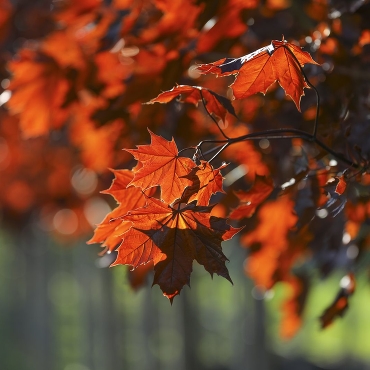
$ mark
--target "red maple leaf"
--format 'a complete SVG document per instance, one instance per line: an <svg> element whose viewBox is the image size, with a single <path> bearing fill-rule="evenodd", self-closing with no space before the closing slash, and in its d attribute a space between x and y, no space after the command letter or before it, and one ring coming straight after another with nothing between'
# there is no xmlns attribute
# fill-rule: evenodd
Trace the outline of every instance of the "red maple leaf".
<svg viewBox="0 0 370 370"><path fill-rule="evenodd" d="M88 244L101 243L110 251L114 250L119 245L122 240L121 235L131 227L131 223L126 221L122 221L119 217L131 210L144 206L146 203L146 199L140 188L132 187L128 187L128 185L133 178L133 172L129 170L112 170L115 176L115 177L110 188L102 192L103 193L112 195L119 205L119 206L109 213L97 227L94 232L94 236L88 241ZM153 189L150 189L147 193L149 196L153 194Z"/></svg>
<svg viewBox="0 0 370 370"><path fill-rule="evenodd" d="M242 16L243 12L249 9L253 9L257 7L259 2L258 0L228 0L227 2L223 2L219 8L218 13L212 20L215 20L215 24L210 28L204 27L198 39L197 46L197 52L200 54L212 51L215 48L216 44L225 39L232 39L240 36L246 31L248 27Z"/></svg>
<svg viewBox="0 0 370 370"><path fill-rule="evenodd" d="M240 200L241 204L237 208L233 210L229 216L229 218L236 219L251 217L254 213L258 205L262 203L271 193L273 189L273 185L272 180L264 176L260 176L256 174L255 181L252 188L247 191L240 191L236 192L236 194Z"/></svg>
<svg viewBox="0 0 370 370"><path fill-rule="evenodd" d="M150 43L159 38L169 35L173 38L178 35L186 38L194 32L195 22L198 16L204 8L204 6L197 4L193 1L188 1L156 0L148 4L154 3L158 10L162 11L162 15L158 22L151 27L146 27L140 35L140 41L144 43Z"/></svg>
<svg viewBox="0 0 370 370"><path fill-rule="evenodd" d="M181 199L181 202L189 202L197 200L197 205L203 206L207 206L209 202L212 195L218 192L224 192L222 185L223 179L220 170L226 167L226 163L217 169L213 169L212 165L208 162L202 160L200 165L194 168L191 172L187 177L189 179L194 183L186 189Z"/></svg>
<svg viewBox="0 0 370 370"><path fill-rule="evenodd" d="M298 231L289 233L287 237L287 246L285 250L280 253L273 276L274 282L281 281L287 284L291 292L286 298L282 305L282 315L280 327L280 332L283 338L291 338L296 334L302 323L302 315L309 288L309 281L304 274L298 274L294 273L294 265L306 254L306 247L312 239L312 235L306 226Z"/></svg>
<svg viewBox="0 0 370 370"><path fill-rule="evenodd" d="M215 273L231 281L228 271L225 265L227 259L222 251L221 242L230 238L239 231L227 224L226 219L210 216L212 207L196 206L194 202L183 206L179 204L174 208L159 200L148 197L146 206L132 211L122 216L122 220L131 222L132 226L129 231L122 235L123 241L117 250L119 255L113 265L122 264L129 264L136 267L154 260L154 284L158 284L165 295L172 301L185 284L189 285L192 266L194 260L201 264L211 275Z"/></svg>
<svg viewBox="0 0 370 370"><path fill-rule="evenodd" d="M98 102L91 102L90 106L82 105L75 105L77 111L73 113L74 118L73 122L70 126L70 138L72 143L80 150L82 161L86 167L90 168L100 173L104 172L108 168L112 166L116 156L115 149L116 142L120 135L124 126L123 121L118 119L108 123L100 127L96 127L94 121L89 117L94 108L100 106ZM99 146L99 151L95 150Z"/></svg>
<svg viewBox="0 0 370 370"><path fill-rule="evenodd" d="M335 318L339 316L343 316L348 307L348 299L354 292L356 287L356 283L355 278L353 273L349 273L342 278L340 284L340 289L337 294L334 300L325 310L321 316L320 319L321 326L323 329L332 324Z"/></svg>
<svg viewBox="0 0 370 370"><path fill-rule="evenodd" d="M284 282L286 283L286 287L289 289L290 293L282 305L282 315L280 327L280 332L282 337L288 339L292 338L297 332L301 326L302 322L302 313L305 301L306 301L308 291L307 280L301 277L293 276L289 276Z"/></svg>
<svg viewBox="0 0 370 370"><path fill-rule="evenodd" d="M129 183L144 190L157 185L161 186L161 197L167 203L171 203L182 196L184 189L192 184L191 180L185 178L196 165L191 159L178 156L178 150L176 144L173 139L169 141L161 137L156 135L149 130L151 137L151 145L139 145L137 149L124 149L135 157L143 166L135 173L135 178Z"/></svg>
<svg viewBox="0 0 370 370"><path fill-rule="evenodd" d="M213 73L219 76L225 76L233 74L237 75L231 87L236 99L240 99L248 97L259 92L265 94L270 86L277 80L280 85L296 104L298 110L300 110L300 99L304 94L303 89L309 87L302 74L301 69L306 63L317 64L312 58L309 53L302 51L300 47L287 42L283 39L282 41L275 40L268 46L262 48L252 53L236 59L230 58L224 58L213 63L200 65L198 68L203 74Z"/></svg>
<svg viewBox="0 0 370 370"><path fill-rule="evenodd" d="M204 101L205 107L207 109L208 113L213 114L218 117L225 122L227 112L228 112L236 117L235 111L229 99L219 95L212 91L202 87L194 86L182 85L178 85L173 88L160 94L155 98L149 101L147 104L152 104L156 102L163 103L167 103L171 101L179 96L181 96L179 101L184 102L191 103L197 106L199 101Z"/></svg>
<svg viewBox="0 0 370 370"><path fill-rule="evenodd" d="M62 31L57 31L50 34L43 42L40 47L41 51L55 60L55 61L61 68L65 68L72 67L78 70L86 69L86 63L82 49L78 43L73 33L64 30Z"/></svg>
<svg viewBox="0 0 370 370"><path fill-rule="evenodd" d="M242 237L242 243L253 250L247 260L246 269L249 276L252 277L256 284L268 289L272 287L276 281L275 275L278 268L283 263L280 259L281 255L289 249L289 233L295 225L298 219L294 212L294 204L287 196L283 196L275 200L267 202L261 206L257 215L259 222L256 228Z"/></svg>
<svg viewBox="0 0 370 370"><path fill-rule="evenodd" d="M13 94L7 104L12 114L19 114L20 118L20 126L24 137L29 138L47 134L51 128L60 128L63 124L68 115L68 111L62 107L69 87L69 83L63 75L62 71L54 62L50 61L41 62L37 61L37 54L30 50L24 49L19 53L20 57L9 64L9 68L13 74L13 78L9 87Z"/></svg>

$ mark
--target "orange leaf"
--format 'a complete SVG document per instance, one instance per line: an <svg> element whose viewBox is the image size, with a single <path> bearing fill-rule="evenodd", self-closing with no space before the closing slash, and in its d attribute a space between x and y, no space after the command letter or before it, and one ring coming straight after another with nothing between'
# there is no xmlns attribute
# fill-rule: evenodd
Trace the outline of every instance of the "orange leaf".
<svg viewBox="0 0 370 370"><path fill-rule="evenodd" d="M76 41L74 36L64 31L57 31L50 34L44 41L41 46L41 51L50 56L58 63L61 68L72 67L78 69L86 68L86 64L85 62L83 53L80 47Z"/></svg>
<svg viewBox="0 0 370 370"><path fill-rule="evenodd" d="M236 117L235 111L229 99L219 95L210 90L201 87L195 86L182 85L178 85L173 88L160 94L155 98L149 101L147 104L152 104L156 102L163 103L167 103L171 101L180 95L181 95L180 101L190 103L197 105L199 101L204 101L207 111L211 114L213 114L218 117L225 122L226 114L228 112Z"/></svg>
<svg viewBox="0 0 370 370"><path fill-rule="evenodd" d="M128 77L131 71L128 66L121 63L117 54L109 51L103 51L95 55L95 61L98 68L97 74L97 78L106 85L104 90L101 93L101 95L107 98L111 98L123 93L125 89L124 79Z"/></svg>
<svg viewBox="0 0 370 370"><path fill-rule="evenodd" d="M194 168L191 173L187 176L193 183L190 187L186 188L183 196L181 199L182 202L189 202L197 200L197 205L203 206L207 206L209 202L212 195L218 192L224 192L222 186L223 178L220 171L221 169L227 167L226 163L217 169L213 169L212 165L207 162L202 160L200 165Z"/></svg>
<svg viewBox="0 0 370 370"><path fill-rule="evenodd" d="M121 217L123 220L132 222L132 228L123 235L123 241L117 250L119 255L113 265L122 264L131 264L134 268L139 265L154 260L155 268L154 284L158 284L165 295L171 300L179 293L185 284L189 285L193 259L201 264L211 275L215 273L231 281L228 271L225 265L226 258L222 251L221 242L231 238L239 229L233 228L227 224L225 219L210 216L211 207L197 206L193 203L180 207L173 208L157 199L147 198L147 206L132 211Z"/></svg>
<svg viewBox="0 0 370 370"><path fill-rule="evenodd" d="M368 29L364 29L366 30L363 30L359 39L358 44L362 47L370 43L370 30Z"/></svg>
<svg viewBox="0 0 370 370"><path fill-rule="evenodd" d="M344 192L347 186L347 184L345 180L344 181L344 176L340 176L338 179L338 182L335 189L335 193L339 194L337 195L342 195Z"/></svg>
<svg viewBox="0 0 370 370"><path fill-rule="evenodd" d="M71 126L70 131L70 136L72 143L81 149L81 155L84 165L89 168L93 169L97 172L104 172L106 169L114 164L115 148L116 142L123 130L124 124L120 119L110 122L100 127L95 127L95 123L87 115L89 110L84 106L85 110L77 111L74 116L75 120ZM95 150L99 146L99 151Z"/></svg>
<svg viewBox="0 0 370 370"><path fill-rule="evenodd" d="M280 327L280 332L282 337L287 339L291 339L297 332L301 326L302 322L302 313L303 309L307 296L308 288L306 279L299 277L292 276L287 279L286 283L290 291L289 295L285 301L282 306L282 319Z"/></svg>
<svg viewBox="0 0 370 370"><path fill-rule="evenodd" d="M178 157L178 150L174 140L168 141L161 137L156 135L149 130L151 137L151 145L139 145L137 149L124 149L134 156L137 160L141 162L143 166L135 173L135 177L130 184L135 186L140 187L144 190L157 185L161 186L161 195L163 200L167 203L171 203L182 196L184 189L192 183L189 179L185 178L195 166L194 162L188 158Z"/></svg>
<svg viewBox="0 0 370 370"><path fill-rule="evenodd" d="M258 214L259 223L254 230L242 237L242 243L253 249L256 247L256 249L248 258L246 267L248 275L254 279L257 285L263 286L267 289L271 288L275 282L274 275L279 263L279 258L282 253L287 250L289 246L288 239L288 234L298 220L293 210L294 204L288 197L284 196L274 201L267 202L259 209Z"/></svg>
<svg viewBox="0 0 370 370"><path fill-rule="evenodd" d="M136 204L136 193L140 199L142 192L138 189L132 188L127 188L128 185L132 180L134 176L134 173L128 169L118 170L111 169L115 177L112 182L111 186L106 190L100 192L104 194L109 194L113 196L116 201L120 204L125 203L130 199L130 203L134 197L135 201L134 204ZM133 208L128 208L129 211ZM144 202L142 205L146 204Z"/></svg>
<svg viewBox="0 0 370 370"><path fill-rule="evenodd" d="M325 309L325 310L320 319L321 327L325 328L331 324L335 318L339 316L343 316L348 307L348 298L354 293L356 284L355 279L353 273L349 273L342 278L340 284L340 289L336 297L329 307Z"/></svg>
<svg viewBox="0 0 370 370"><path fill-rule="evenodd" d="M309 87L305 80L300 67L304 66L306 63L317 64L308 53L301 50L301 48L284 40L280 41L273 40L270 45L237 59L229 58L222 59L213 63L200 65L198 68L203 74L214 73L220 76L226 76L232 74L237 74L234 82L231 86L235 99L240 99L248 97L259 92L265 94L270 86L277 80L281 86L296 104L298 110L300 110L300 99L304 94L303 89Z"/></svg>
<svg viewBox="0 0 370 370"><path fill-rule="evenodd" d="M263 160L261 153L255 148L254 144L249 141L241 141L243 142L236 143L231 146L226 148L222 154L226 161L231 161L236 162L242 165L243 170L246 172L246 177L250 180L254 180L255 174L257 173L261 175L268 175L270 172ZM228 133L229 137L235 137L245 135L251 132L249 130L245 125L234 125Z"/></svg>
<svg viewBox="0 0 370 370"><path fill-rule="evenodd" d="M62 1L61 4L58 4L58 8L57 19L63 23L63 24L72 25L82 16L88 14L93 13L93 11L98 9L101 4L101 0L81 0L77 2L71 1Z"/></svg>
<svg viewBox="0 0 370 370"><path fill-rule="evenodd" d="M215 23L210 29L207 24L202 31L198 39L197 47L197 51L199 54L211 51L220 40L239 37L241 35L246 31L248 27L243 19L242 15L244 11L258 7L258 0L229 0L220 6L217 14Z"/></svg>
<svg viewBox="0 0 370 370"><path fill-rule="evenodd" d="M32 137L47 134L51 128L59 128L64 122L68 115L68 111L62 108L69 86L69 84L62 74L61 70L52 62L37 62L36 57L33 53L27 50L22 50L20 59L12 61L8 66L13 74L13 78L9 87L13 94L7 104L12 114L20 114L20 126L25 137Z"/></svg>
<svg viewBox="0 0 370 370"><path fill-rule="evenodd" d="M152 3L162 12L162 15L158 22L152 27L145 28L140 36L141 43L150 43L157 39L157 38L170 35L172 39L176 34L181 35L186 38L196 26L194 24L198 16L202 11L204 7L201 5L195 4L195 1L184 1L162 0L156 0Z"/></svg>
<svg viewBox="0 0 370 370"><path fill-rule="evenodd" d="M115 176L115 177L110 188L102 192L103 193L112 195L116 200L118 202L119 206L107 215L101 223L97 227L94 232L94 236L88 241L88 244L97 243L103 243L111 252L122 240L121 235L131 227L131 223L126 221L122 221L119 217L131 210L144 206L146 202L146 199L141 189L127 186L133 178L133 172L129 170L112 170ZM152 191L147 195L152 195Z"/></svg>
<svg viewBox="0 0 370 370"><path fill-rule="evenodd" d="M273 189L273 185L272 180L264 176L260 176L256 174L255 181L252 188L246 192L242 191L236 192L236 194L242 203L236 209L232 211L229 217L233 219L240 219L246 217L251 217L254 213L257 206L263 202L271 193Z"/></svg>

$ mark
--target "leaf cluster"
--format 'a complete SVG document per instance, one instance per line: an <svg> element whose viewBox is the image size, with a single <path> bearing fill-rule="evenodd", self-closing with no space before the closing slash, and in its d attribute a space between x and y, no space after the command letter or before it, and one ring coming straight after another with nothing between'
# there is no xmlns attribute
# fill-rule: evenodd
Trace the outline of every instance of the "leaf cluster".
<svg viewBox="0 0 370 370"><path fill-rule="evenodd" d="M339 268L351 284L341 287L321 319L321 326L326 327L345 311L354 292L356 271L368 267L364 260L368 246L369 194L369 80L370 8L366 2L301 0L297 1L225 0L221 1L113 0L50 1L34 2L4 0L0 6L0 173L0 204L7 227L18 231L23 224L34 225L66 242L87 235L103 219L90 242L103 243L104 251L116 256L116 264L129 264L135 287L154 268L154 281L171 300L189 283L194 260L209 272L230 279L222 243L244 227L233 239L245 248L247 260L239 262L261 291L268 291L278 283L286 285L291 293L282 307L281 333L288 338L298 331L314 273L323 278ZM98 193L107 188L113 179L109 168L128 168L124 170L113 170L114 180L110 188L104 192L113 196L117 204ZM149 145L147 127L153 131Z"/></svg>

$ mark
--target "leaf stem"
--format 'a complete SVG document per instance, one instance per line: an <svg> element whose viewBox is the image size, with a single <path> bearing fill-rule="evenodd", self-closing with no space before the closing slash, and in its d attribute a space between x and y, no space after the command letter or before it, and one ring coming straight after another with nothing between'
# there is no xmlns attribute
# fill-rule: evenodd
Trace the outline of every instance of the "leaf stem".
<svg viewBox="0 0 370 370"><path fill-rule="evenodd" d="M225 140L204 140L199 143L196 148L205 160L205 156L215 153L208 162L211 162L229 146L236 143L248 140L275 139L286 139L299 138L314 143L333 156L337 159L350 166L357 169L363 168L357 163L353 162L340 153L336 152L319 139L317 137L317 133L319 121L320 103L320 97L317 89L309 80L297 58L292 51L286 45L282 45L292 56L299 67L302 74L308 86L313 89L316 95L316 110L314 126L312 134L298 129L290 128L284 128L272 129L259 132L251 133L234 138L230 138L226 135L217 122L207 109L205 100L201 90L200 93L204 107L207 113L216 124ZM220 144L204 153L201 148L205 144Z"/></svg>

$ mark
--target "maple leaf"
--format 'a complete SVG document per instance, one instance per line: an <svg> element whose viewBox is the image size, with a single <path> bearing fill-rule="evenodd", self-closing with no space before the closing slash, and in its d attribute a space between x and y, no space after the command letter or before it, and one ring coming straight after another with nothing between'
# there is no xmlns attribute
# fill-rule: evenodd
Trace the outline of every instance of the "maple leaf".
<svg viewBox="0 0 370 370"><path fill-rule="evenodd" d="M330 325L337 316L343 316L348 307L348 298L354 293L356 285L355 278L353 273L349 273L342 278L340 283L340 287L341 287L334 300L325 310L321 316L320 319L321 326L323 329Z"/></svg>
<svg viewBox="0 0 370 370"><path fill-rule="evenodd" d="M78 43L77 43L73 34L69 33L65 31L57 31L51 34L45 39L40 48L42 52L53 58L58 64L62 68L72 67L77 69L81 69L86 68L86 63L84 59L84 55L81 48Z"/></svg>
<svg viewBox="0 0 370 370"><path fill-rule="evenodd" d="M296 334L302 323L302 317L301 317L305 301L306 301L308 290L308 286L307 280L302 277L291 276L287 279L286 283L289 287L290 293L288 297L282 306L282 320L280 330L281 336L288 339L292 338Z"/></svg>
<svg viewBox="0 0 370 370"><path fill-rule="evenodd" d="M50 128L58 128L62 126L68 115L68 110L62 108L69 87L69 83L65 78L61 70L52 61L38 62L36 54L32 50L23 49L20 53L20 58L9 63L9 68L13 74L13 78L9 87L13 94L7 104L12 114L20 114L20 124L24 137L33 137L46 134Z"/></svg>
<svg viewBox="0 0 370 370"><path fill-rule="evenodd" d="M257 214L260 222L254 230L242 238L242 242L252 249L247 261L246 268L246 273L254 279L257 285L269 289L277 282L283 282L287 284L291 290L290 294L283 303L282 307L282 317L280 327L280 333L285 338L290 338L296 334L302 322L302 314L304 305L308 290L308 283L303 275L299 276L293 275L292 271L297 260L301 259L305 252L308 245L312 238L307 226L299 230L292 230L296 223L297 219L293 209L294 203L286 196L282 196L274 201L269 201L262 205Z"/></svg>
<svg viewBox="0 0 370 370"><path fill-rule="evenodd" d="M142 207L146 204L146 199L140 188L132 187L128 187L128 185L133 178L134 175L132 171L128 170L110 170L114 173L115 177L110 188L101 192L105 194L109 194L115 198L119 206L111 212L107 214L103 221L95 229L93 237L87 242L88 244L101 243L111 251L117 247L122 240L122 234L129 230L131 223L118 218L131 210ZM150 189L147 193L148 196L152 195L154 189Z"/></svg>
<svg viewBox="0 0 370 370"><path fill-rule="evenodd" d="M243 11L255 8L258 6L258 0L228 0L226 3L222 3L215 18L217 19L216 23L211 28L205 27L204 28L198 39L197 50L199 54L211 51L220 40L230 38L235 38L240 36L246 31L248 27L242 17Z"/></svg>
<svg viewBox="0 0 370 370"><path fill-rule="evenodd" d="M280 332L283 338L291 338L296 334L302 323L302 315L309 288L309 282L306 275L303 273L294 272L294 266L296 262L300 260L306 251L306 248L312 239L311 233L310 233L307 225L298 231L290 232L287 236L287 247L279 255L277 261L272 277L275 283L279 281L286 283L291 291L289 295L282 304L282 315L280 327Z"/></svg>
<svg viewBox="0 0 370 370"><path fill-rule="evenodd" d="M232 211L228 218L235 219L240 219L246 217L251 217L254 213L258 205L262 203L271 193L273 189L273 185L272 180L264 176L261 176L256 174L255 181L252 188L248 192L243 191L239 191L235 193L239 199L242 204Z"/></svg>
<svg viewBox="0 0 370 370"><path fill-rule="evenodd" d="M248 258L246 266L247 273L255 280L256 284L264 287L269 290L272 287L276 280L274 276L281 262L279 258L289 247L288 234L297 222L297 217L294 213L294 204L287 196L283 196L275 200L267 202L261 206L257 214L259 222L255 229L242 237L242 243L253 249L255 249Z"/></svg>
<svg viewBox="0 0 370 370"><path fill-rule="evenodd" d="M265 94L270 86L277 80L280 85L292 99L296 105L297 109L300 110L300 99L304 94L303 89L309 87L302 74L301 69L306 63L317 64L312 58L309 53L302 51L301 48L284 40L280 41L274 40L271 44L245 56L236 59L230 58L225 58L209 64L205 64L198 66L199 71L204 74L213 73L219 76L225 76L233 74L237 75L234 82L230 85L236 99L241 99L246 98L258 92Z"/></svg>
<svg viewBox="0 0 370 370"><path fill-rule="evenodd" d="M161 197L167 203L171 203L182 196L184 189L192 184L191 180L185 178L196 165L191 159L178 156L178 150L174 140L168 141L160 136L156 135L149 130L151 137L151 145L139 145L137 149L124 149L133 155L135 159L141 162L142 166L135 174L134 178L129 185L140 187L144 190L157 185L161 186Z"/></svg>
<svg viewBox="0 0 370 370"><path fill-rule="evenodd" d="M225 219L209 215L213 207L196 206L194 202L183 206L179 205L174 208L159 200L148 197L146 206L129 212L121 218L132 223L132 227L123 236L123 241L117 250L119 255L113 265L124 264L130 264L135 268L140 265L153 261L155 274L153 284L158 284L166 297L172 301L175 296L179 294L183 286L190 283L190 275L192 271L192 265L194 260L201 264L211 275L215 273L231 281L226 265L227 257L222 253L221 242L230 239L238 230L227 224Z"/></svg>
<svg viewBox="0 0 370 370"><path fill-rule="evenodd" d="M114 150L116 143L116 141L122 131L124 125L121 120L116 120L108 123L100 127L95 127L94 123L87 115L87 110L84 111L76 112L74 116L75 120L71 126L70 133L71 142L80 149L82 161L86 167L93 169L97 172L101 173L103 172L114 163ZM99 146L99 152L95 149Z"/></svg>
<svg viewBox="0 0 370 370"><path fill-rule="evenodd" d="M95 55L95 62L98 68L97 75L98 80L102 82L106 85L104 89L101 93L101 95L107 98L111 98L123 93L125 89L125 85L123 82L130 74L130 69L125 65L120 62L118 55L110 51L103 51Z"/></svg>
<svg viewBox="0 0 370 370"><path fill-rule="evenodd" d="M93 12L98 9L101 4L101 0L84 0L76 2L67 1L63 0L58 5L58 12L56 16L58 20L62 22L63 24L72 25L81 17L87 15L94 14Z"/></svg>
<svg viewBox="0 0 370 370"><path fill-rule="evenodd" d="M167 103L171 101L181 95L181 99L178 101L184 102L191 103L197 106L199 101L203 101L204 100L206 108L209 114L213 114L218 117L225 122L227 112L228 112L236 117L235 111L229 99L219 95L212 91L208 89L196 86L178 85L173 88L160 94L155 98L151 100L145 104L152 104L156 102L163 103Z"/></svg>
<svg viewBox="0 0 370 370"><path fill-rule="evenodd" d="M163 14L159 21L155 25L155 27L149 27L145 28L140 36L140 42L150 43L161 37L170 35L172 38L176 35L181 35L184 37L188 37L189 33L191 35L194 28L194 24L198 16L205 7L202 5L195 4L195 1L186 1L160 0L155 0L154 4Z"/></svg>
<svg viewBox="0 0 370 370"><path fill-rule="evenodd" d="M186 177L192 181L192 185L186 188L184 193L180 201L188 203L197 200L197 205L206 206L209 204L210 199L212 195L218 192L224 192L222 185L223 181L223 178L220 171L228 165L224 164L217 169L213 169L212 165L208 162L201 160L201 164L193 169Z"/></svg>

